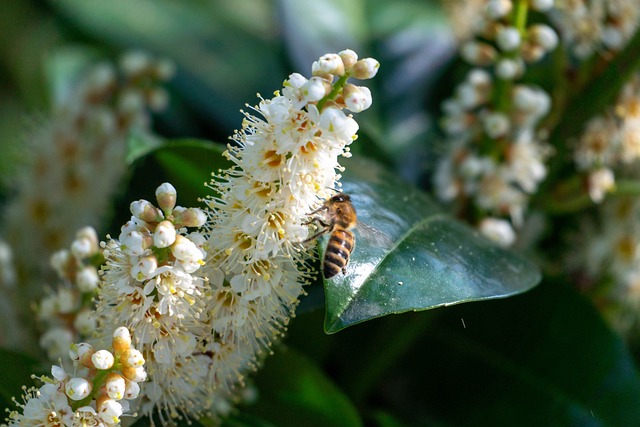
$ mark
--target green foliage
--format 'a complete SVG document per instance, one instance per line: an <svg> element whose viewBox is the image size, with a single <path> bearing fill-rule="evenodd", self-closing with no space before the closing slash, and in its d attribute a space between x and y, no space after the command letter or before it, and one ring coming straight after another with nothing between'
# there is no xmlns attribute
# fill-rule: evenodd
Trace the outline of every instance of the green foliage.
<svg viewBox="0 0 640 427"><path fill-rule="evenodd" d="M393 415L395 424L408 425L475 426L506 425L530 426L551 425L580 426L586 425L633 426L640 413L636 400L640 394L640 380L629 352L618 337L610 331L588 301L563 283L548 283L522 295L507 299L460 305L439 310L387 317L329 336L323 336L317 332L322 322L321 316L308 315L298 318L291 328L288 344L302 349L331 371L366 419L373 418L382 425L391 421L378 411Z"/></svg>

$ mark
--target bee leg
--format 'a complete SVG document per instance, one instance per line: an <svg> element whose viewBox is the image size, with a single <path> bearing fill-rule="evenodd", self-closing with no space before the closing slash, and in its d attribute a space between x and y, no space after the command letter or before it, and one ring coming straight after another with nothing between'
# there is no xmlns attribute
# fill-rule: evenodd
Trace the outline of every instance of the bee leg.
<svg viewBox="0 0 640 427"><path fill-rule="evenodd" d="M344 267L341 269L343 274L346 275L346 264L345 267Z"/></svg>
<svg viewBox="0 0 640 427"><path fill-rule="evenodd" d="M315 239L320 236L325 234L329 232L331 230L328 228L326 228L308 238L302 242L300 243L306 243Z"/></svg>
<svg viewBox="0 0 640 427"><path fill-rule="evenodd" d="M302 224L304 225L308 225L316 222L318 223L324 227L328 227L329 225L324 219L323 217L319 216L315 216Z"/></svg>
<svg viewBox="0 0 640 427"><path fill-rule="evenodd" d="M313 215L324 210L326 210L329 208L325 205L322 205L321 207L309 213L309 215Z"/></svg>

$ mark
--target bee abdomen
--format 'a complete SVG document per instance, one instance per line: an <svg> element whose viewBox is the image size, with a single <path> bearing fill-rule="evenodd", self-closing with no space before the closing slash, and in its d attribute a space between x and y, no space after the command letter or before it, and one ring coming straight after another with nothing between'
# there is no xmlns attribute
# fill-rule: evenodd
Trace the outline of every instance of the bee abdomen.
<svg viewBox="0 0 640 427"><path fill-rule="evenodd" d="M355 241L353 234L349 231L345 230L335 230L331 235L325 253L323 264L323 271L324 277L328 279L338 274L343 271L349 261L349 257L354 247Z"/></svg>

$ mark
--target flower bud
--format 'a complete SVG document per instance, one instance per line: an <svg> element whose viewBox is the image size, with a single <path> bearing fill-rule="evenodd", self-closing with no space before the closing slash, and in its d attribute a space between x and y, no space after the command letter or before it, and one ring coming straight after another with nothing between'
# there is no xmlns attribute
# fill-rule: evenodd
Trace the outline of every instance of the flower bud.
<svg viewBox="0 0 640 427"><path fill-rule="evenodd" d="M473 65L478 66L487 66L493 63L497 57L497 52L495 48L487 43L475 41L470 41L463 44L460 51L460 54L463 59Z"/></svg>
<svg viewBox="0 0 640 427"><path fill-rule="evenodd" d="M115 372L110 372L107 376L105 383L105 387L108 395L111 399L117 400L121 400L125 397L126 387L126 382L124 378L119 374Z"/></svg>
<svg viewBox="0 0 640 427"><path fill-rule="evenodd" d="M120 421L119 417L123 414L123 409L121 404L116 401L112 399L106 399L101 401L98 407L98 412L101 419L108 425L118 425Z"/></svg>
<svg viewBox="0 0 640 427"><path fill-rule="evenodd" d="M152 62L150 56L145 52L137 50L139 51L131 51L122 56L120 60L120 68L126 75L131 76L138 75L146 71L150 67Z"/></svg>
<svg viewBox="0 0 640 427"><path fill-rule="evenodd" d="M92 266L86 266L78 271L76 275L76 283L79 289L82 293L86 293L93 292L97 288L99 281L99 277L98 272L96 268Z"/></svg>
<svg viewBox="0 0 640 427"><path fill-rule="evenodd" d="M74 323L74 328L81 334L85 336L89 336L96 329L97 323L97 319L92 310L85 308L80 311L76 316Z"/></svg>
<svg viewBox="0 0 640 427"><path fill-rule="evenodd" d="M157 260L155 256L146 256L139 259L137 263L132 266L130 274L133 278L141 282L149 279L152 277L158 266Z"/></svg>
<svg viewBox="0 0 640 427"><path fill-rule="evenodd" d="M172 253L178 260L183 261L196 261L201 260L203 256L202 252L198 249L196 245L187 238L183 236L178 235L174 244L171 248Z"/></svg>
<svg viewBox="0 0 640 427"><path fill-rule="evenodd" d="M120 235L120 241L122 245L124 250L130 255L138 256L143 254L148 248L152 246L153 240L151 236L146 232L144 234L137 230L134 230L126 234Z"/></svg>
<svg viewBox="0 0 640 427"><path fill-rule="evenodd" d="M155 231L153 235L154 245L159 248L165 248L171 246L175 242L176 236L176 230L172 222L165 220L157 224Z"/></svg>
<svg viewBox="0 0 640 427"><path fill-rule="evenodd" d="M347 108L354 113L358 113L367 109L372 105L372 98L370 90L366 87L360 86L356 86L352 84L347 84L343 89L343 98Z"/></svg>
<svg viewBox="0 0 640 427"><path fill-rule="evenodd" d="M479 227L481 233L501 246L506 247L512 245L516 237L515 233L509 221L503 219L487 217L483 219L480 224Z"/></svg>
<svg viewBox="0 0 640 427"><path fill-rule="evenodd" d="M77 378L72 378L66 383L65 388L65 394L71 399L75 401L79 401L87 397L91 393L92 389L92 385L89 381L84 378Z"/></svg>
<svg viewBox="0 0 640 427"><path fill-rule="evenodd" d="M531 0L530 2L531 8L539 12L545 12L552 8L554 4L554 0Z"/></svg>
<svg viewBox="0 0 640 427"><path fill-rule="evenodd" d="M156 222L161 221L164 217L161 211L147 200L141 200L135 201L130 204L130 210L132 214L137 218L148 223L152 223Z"/></svg>
<svg viewBox="0 0 640 427"><path fill-rule="evenodd" d="M132 341L131 336L129 331L126 327L123 326L116 328L113 334L112 346L114 350L117 354L122 353L130 348Z"/></svg>
<svg viewBox="0 0 640 427"><path fill-rule="evenodd" d="M334 53L329 53L331 54L326 54L319 58L317 68L321 73L325 73L337 76L341 76L344 75L345 69L344 64L340 56Z"/></svg>
<svg viewBox="0 0 640 427"><path fill-rule="evenodd" d="M365 58L356 62L353 67L352 72L353 77L357 79L369 79L374 77L377 73L380 65L378 61L372 58Z"/></svg>
<svg viewBox="0 0 640 427"><path fill-rule="evenodd" d="M88 343L83 342L83 343L72 344L69 351L69 357L74 361L81 362L81 364L83 360L89 360L94 352L93 347Z"/></svg>
<svg viewBox="0 0 640 427"><path fill-rule="evenodd" d="M497 77L503 80L512 80L519 76L523 72L523 67L515 60L508 58L502 58L496 65L495 73Z"/></svg>
<svg viewBox="0 0 640 427"><path fill-rule="evenodd" d="M114 362L114 357L112 353L107 350L98 350L92 355L91 359L93 364L95 368L101 370L105 370L109 369L113 366Z"/></svg>
<svg viewBox="0 0 640 427"><path fill-rule="evenodd" d="M342 60L345 70L350 71L357 61L358 57L357 53L352 50L348 49L347 49L340 52L339 51L339 55Z"/></svg>
<svg viewBox="0 0 640 427"><path fill-rule="evenodd" d="M558 35L552 28L547 25L543 24L536 24L529 27L528 32L528 36L530 41L539 45L546 51L550 51L556 48L558 44Z"/></svg>
<svg viewBox="0 0 640 427"><path fill-rule="evenodd" d="M138 382L142 382L146 380L147 376L146 372L143 366L138 367L123 367L121 371L123 376L127 379L131 381Z"/></svg>
<svg viewBox="0 0 640 427"><path fill-rule="evenodd" d="M600 203L604 200L606 193L612 191L615 187L615 177L613 171L608 168L599 168L589 174L588 179L588 193L593 202Z"/></svg>
<svg viewBox="0 0 640 427"><path fill-rule="evenodd" d="M137 382L126 380L125 381L125 386L124 399L131 400L135 399L139 396L140 392L140 386Z"/></svg>
<svg viewBox="0 0 640 427"><path fill-rule="evenodd" d="M174 216L174 224L178 226L193 227L201 227L205 224L207 219L207 215L204 210L197 208L180 208L176 207L173 212Z"/></svg>
<svg viewBox="0 0 640 427"><path fill-rule="evenodd" d="M504 27L500 29L496 35L496 44L502 51L507 52L513 51L519 47L521 43L521 37L520 33L518 29L514 27Z"/></svg>
<svg viewBox="0 0 640 427"><path fill-rule="evenodd" d="M65 278L68 274L69 264L72 258L71 253L67 250L62 249L56 252L51 255L50 260L50 264L51 266L61 278Z"/></svg>
<svg viewBox="0 0 640 427"><path fill-rule="evenodd" d="M486 115L482 118L483 127L488 136L492 138L499 138L505 136L509 130L510 126L509 118L505 114L496 112L494 113L490 113Z"/></svg>
<svg viewBox="0 0 640 427"><path fill-rule="evenodd" d="M145 360L142 354L138 349L130 348L122 353L120 360L124 367L139 367L144 365Z"/></svg>
<svg viewBox="0 0 640 427"><path fill-rule="evenodd" d="M170 213L176 205L177 196L177 192L175 188L170 183L166 182L159 186L156 190L156 196L158 204L162 211L166 213Z"/></svg>
<svg viewBox="0 0 640 427"><path fill-rule="evenodd" d="M83 259L87 258L98 252L99 244L97 235L95 231L92 227L85 227L77 232L76 237L71 246L71 252L76 258Z"/></svg>
<svg viewBox="0 0 640 427"><path fill-rule="evenodd" d="M500 19L506 16L512 11L513 5L511 0L489 0L486 6L485 12L491 19L496 20Z"/></svg>
<svg viewBox="0 0 640 427"><path fill-rule="evenodd" d="M310 103L315 102L320 100L329 93L331 87L329 83L324 79L320 77L314 76L309 79L301 89L305 100Z"/></svg>

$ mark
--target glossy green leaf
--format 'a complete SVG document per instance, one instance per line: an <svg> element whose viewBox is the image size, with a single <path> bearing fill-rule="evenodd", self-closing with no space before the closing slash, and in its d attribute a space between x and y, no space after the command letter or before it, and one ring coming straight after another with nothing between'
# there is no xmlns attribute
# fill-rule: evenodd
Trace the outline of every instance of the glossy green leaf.
<svg viewBox="0 0 640 427"><path fill-rule="evenodd" d="M497 247L468 227L440 213L428 197L375 164L363 161L354 161L347 164L343 182L343 190L351 195L361 225L355 229L356 247L351 256L345 276L341 274L325 282L326 312L325 332L333 333L351 325L382 316L410 311L423 310L465 302L506 297L526 291L538 283L541 276L537 267L518 255Z"/></svg>
<svg viewBox="0 0 640 427"><path fill-rule="evenodd" d="M257 403L253 406L247 407L246 412L257 416L280 427L296 427L302 425L306 427L354 427L362 425L358 412L341 390L315 365L303 356L291 349L278 350L276 355L268 358L265 365L258 374L255 381L259 395Z"/></svg>

